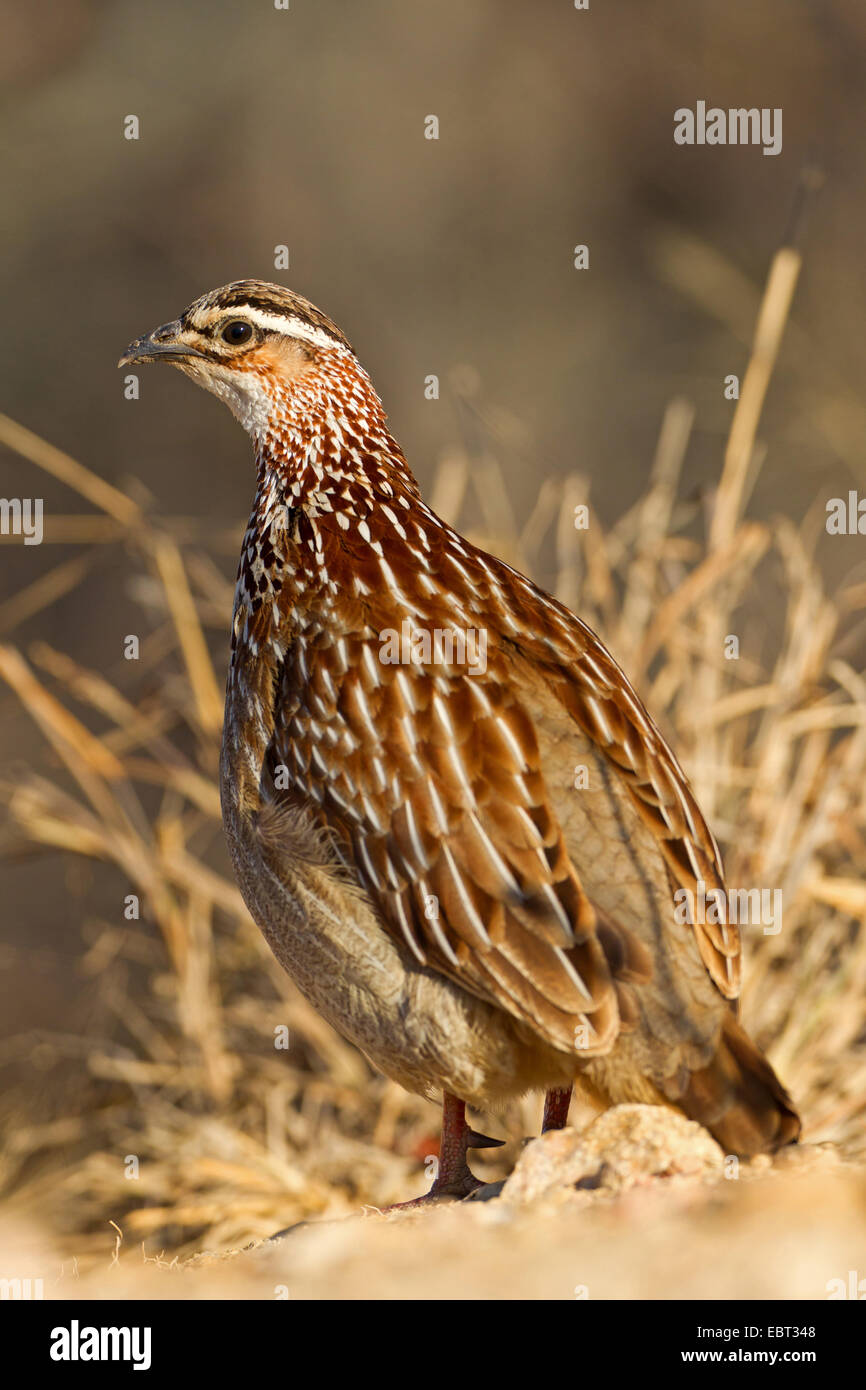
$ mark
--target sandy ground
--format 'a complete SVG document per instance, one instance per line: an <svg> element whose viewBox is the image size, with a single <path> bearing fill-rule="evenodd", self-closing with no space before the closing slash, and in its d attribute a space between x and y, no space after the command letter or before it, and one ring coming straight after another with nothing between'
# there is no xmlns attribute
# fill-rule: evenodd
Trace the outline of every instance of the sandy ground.
<svg viewBox="0 0 866 1390"><path fill-rule="evenodd" d="M302 1223L279 1237L241 1251L203 1252L184 1264L145 1260L134 1250L123 1251L117 1261L82 1272L29 1226L9 1224L0 1236L4 1273L43 1279L45 1298L446 1299L823 1299L866 1294L866 1168L829 1145L801 1146L771 1160L734 1165L698 1127L647 1107L619 1107L581 1137L575 1130L546 1136L528 1145L504 1191L489 1200L446 1204L383 1214L370 1210L345 1220Z"/></svg>

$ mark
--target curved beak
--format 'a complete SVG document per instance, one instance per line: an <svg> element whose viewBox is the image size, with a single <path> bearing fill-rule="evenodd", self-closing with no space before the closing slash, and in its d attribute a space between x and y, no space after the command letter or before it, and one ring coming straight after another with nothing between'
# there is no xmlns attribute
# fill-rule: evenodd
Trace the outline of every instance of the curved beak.
<svg viewBox="0 0 866 1390"><path fill-rule="evenodd" d="M117 364L120 367L133 363L137 364L158 361L163 361L179 363L195 358L207 359L206 354L182 340L183 329L179 319L163 325L133 341L124 351Z"/></svg>

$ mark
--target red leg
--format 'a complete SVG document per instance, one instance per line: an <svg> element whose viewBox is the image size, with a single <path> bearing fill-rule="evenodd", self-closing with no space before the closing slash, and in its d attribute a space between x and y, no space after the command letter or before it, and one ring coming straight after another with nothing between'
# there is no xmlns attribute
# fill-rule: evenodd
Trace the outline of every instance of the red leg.
<svg viewBox="0 0 866 1390"><path fill-rule="evenodd" d="M464 1102L447 1092L443 1095L443 1120L437 1176L429 1192L422 1197L394 1205L384 1210L405 1209L444 1199L463 1199L485 1185L469 1171L466 1152L470 1148L497 1147L503 1142L482 1135L471 1129L466 1120Z"/></svg>
<svg viewBox="0 0 866 1390"><path fill-rule="evenodd" d="M481 1185L468 1168L467 1151L471 1132L465 1117L465 1103L449 1093L443 1095L443 1116L438 1173L428 1196L465 1196Z"/></svg>
<svg viewBox="0 0 866 1390"><path fill-rule="evenodd" d="M562 1129L566 1126L572 1094L572 1087L562 1090L552 1089L546 1092L542 1128L542 1133L552 1130Z"/></svg>

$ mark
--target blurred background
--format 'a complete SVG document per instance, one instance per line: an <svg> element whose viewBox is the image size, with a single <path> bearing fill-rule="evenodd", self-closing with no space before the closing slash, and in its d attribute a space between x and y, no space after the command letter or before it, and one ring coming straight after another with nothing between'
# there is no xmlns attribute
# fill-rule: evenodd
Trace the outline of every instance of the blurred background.
<svg viewBox="0 0 866 1390"><path fill-rule="evenodd" d="M198 294L238 277L276 279L307 295L343 328L372 377L423 490L452 519L575 604L610 642L682 753L743 883L785 881L791 928L782 942L757 941L747 969L747 1019L814 1107L815 1135L850 1139L860 1132L864 1075L863 796L864 537L825 535L826 499L866 490L862 241L866 209L866 10L858 0L623 0L577 12L568 0L291 1L291 7L174 0L2 0L2 408L9 420L0 433L0 495L45 498L45 543L0 542L0 769L5 806L0 1011L6 1150L0 1177L11 1200L42 1206L78 1251L105 1242L108 1216L176 1249L269 1233L285 1217L419 1192L438 1122L433 1107L395 1092L314 1018L269 961L231 885L212 788L233 576L254 485L250 447L227 411L176 374L141 371L139 400L126 400L116 358L130 339L177 315ZM701 569L735 403L724 397L724 377L744 376L769 265L795 223L803 264L738 508L742 565ZM783 109L783 148L676 146L673 111L696 104ZM744 661L733 675L711 647L713 632L742 632ZM122 1158L149 1154L150 1186L123 1182ZM273 1026L290 1021L297 1039L287 1057L273 1056ZM586 542L568 526L574 499L592 502ZM702 629L686 586L693 574L714 621ZM664 521L637 510L644 496L668 501ZM142 661L123 661L122 639L141 636ZM504 1122L513 1139L534 1122L529 1111ZM575 245L589 246L589 270L573 268ZM122 915L128 893L140 896L139 920ZM140 139L123 138L128 115L139 117ZM424 398L429 374L440 377L440 399ZM289 270L274 269L275 247L288 247ZM439 117L439 139L425 139L427 116Z"/></svg>

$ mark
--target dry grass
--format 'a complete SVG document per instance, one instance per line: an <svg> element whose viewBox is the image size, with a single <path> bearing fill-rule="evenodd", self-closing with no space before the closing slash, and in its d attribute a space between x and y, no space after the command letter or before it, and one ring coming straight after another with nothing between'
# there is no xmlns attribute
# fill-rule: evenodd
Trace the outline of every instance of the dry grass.
<svg viewBox="0 0 866 1390"><path fill-rule="evenodd" d="M97 988L100 1007L85 1036L25 1036L5 1045L3 1190L15 1209L38 1213L78 1256L111 1251L115 1220L129 1245L142 1241L150 1254L237 1245L314 1213L336 1214L423 1190L422 1158L433 1150L437 1112L382 1080L311 1011L273 960L243 907L222 851L216 776L221 700L206 633L225 651L232 590L215 558L226 546L185 521L157 521L134 501L11 420L0 420L0 440L74 489L98 510L90 517L47 518L45 534L79 542L80 552L2 607L7 632L77 585L99 547L121 547L145 638L139 662L120 662L114 675L96 673L43 643L0 647L0 673L37 722L47 745L43 768L4 781L6 853L52 849L113 865L141 904L141 920L85 921L80 969ZM866 680L846 661L866 599L866 583L826 594L815 556L822 511L796 525L784 516L766 525L747 518L747 503L763 451L756 439L762 405L796 281L800 255L786 246L774 261L713 507L679 497L693 411L683 399L669 403L645 494L606 533L594 513L589 531L573 529L574 505L589 500L589 481L581 476L543 483L533 514L521 523L510 508L501 465L520 437L516 421L484 404L470 373L452 383L485 446L481 456L461 444L440 466L432 503L479 541L532 573L555 548L558 593L603 635L668 733L723 844L730 884L783 890L784 926L778 936L747 928L744 1019L777 1064L805 1114L808 1137L861 1145L866 1052L862 1003L866 982ZM538 1121L528 1102L499 1120L514 1140ZM723 657L728 633L740 637L740 660ZM276 1026L290 1028L290 1050L274 1050ZM138 1179L125 1174L129 1155L138 1157Z"/></svg>

